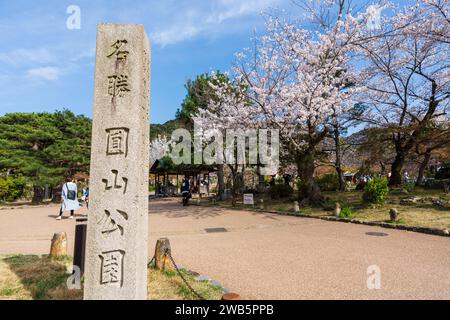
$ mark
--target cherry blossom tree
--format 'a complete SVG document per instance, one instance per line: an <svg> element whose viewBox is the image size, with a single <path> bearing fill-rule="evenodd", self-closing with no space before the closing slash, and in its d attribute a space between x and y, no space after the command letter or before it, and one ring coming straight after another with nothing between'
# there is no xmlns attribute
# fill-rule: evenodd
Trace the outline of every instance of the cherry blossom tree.
<svg viewBox="0 0 450 320"><path fill-rule="evenodd" d="M151 140L149 152L150 156L150 166L154 164L155 161L161 159L169 154L171 142L164 136L158 136L157 138L152 141Z"/></svg>
<svg viewBox="0 0 450 320"><path fill-rule="evenodd" d="M450 48L448 42L441 37L432 36L433 30L441 30L441 24L446 19L441 19L439 23L424 33L423 24L426 18L429 22L437 15L423 6L427 5L433 1L420 1L415 6L407 8L390 19L383 22L383 28L393 28L399 31L394 35L385 33L364 43L358 43L357 49L365 58L364 74L366 91L363 99L365 104L370 107L370 111L365 113L363 117L365 121L373 126L384 128L390 132L396 155L391 167L390 185L399 185L402 181L402 169L409 154L417 143L424 135L429 124L437 118L449 113L450 59L448 53Z"/></svg>
<svg viewBox="0 0 450 320"><path fill-rule="evenodd" d="M284 150L293 155L301 182L299 197L306 203L320 203L322 198L314 180L315 160L320 144L329 132L328 123L333 115L340 114L354 106L353 97L358 90L357 72L350 62L350 39L358 33L354 31L358 24L355 19L344 20L341 14L333 28L323 33L313 32L289 23L284 23L274 17L269 20L267 34L256 41L253 49L240 55L241 61L236 65L235 73L246 85L248 98L251 103L250 113L266 125L280 130Z"/></svg>

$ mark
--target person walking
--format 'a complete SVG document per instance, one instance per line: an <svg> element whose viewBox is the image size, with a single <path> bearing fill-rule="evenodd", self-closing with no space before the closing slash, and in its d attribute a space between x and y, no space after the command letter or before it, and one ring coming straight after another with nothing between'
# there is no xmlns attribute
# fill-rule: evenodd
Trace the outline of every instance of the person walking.
<svg viewBox="0 0 450 320"><path fill-rule="evenodd" d="M185 176L182 181L181 187L182 199L183 206L187 206L190 196L190 185L189 181Z"/></svg>
<svg viewBox="0 0 450 320"><path fill-rule="evenodd" d="M86 208L88 209L89 205L89 188L88 186L84 192L84 198L85 198L84 200L86 204Z"/></svg>
<svg viewBox="0 0 450 320"><path fill-rule="evenodd" d="M63 215L64 211L70 211L70 219L73 219L74 213L74 211L79 209L80 206L77 197L77 186L73 181L72 177L67 177L65 183L62 188L62 204L60 209L59 216L55 219L57 220L61 220Z"/></svg>

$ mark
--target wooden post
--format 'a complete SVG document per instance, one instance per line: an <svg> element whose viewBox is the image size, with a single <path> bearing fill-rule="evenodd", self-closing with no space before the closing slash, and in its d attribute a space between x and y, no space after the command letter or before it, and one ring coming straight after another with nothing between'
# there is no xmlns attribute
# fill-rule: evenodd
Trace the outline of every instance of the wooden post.
<svg viewBox="0 0 450 320"><path fill-rule="evenodd" d="M227 301L232 300L241 300L241 298L239 294L230 292L231 293L226 293L223 295L221 300Z"/></svg>
<svg viewBox="0 0 450 320"><path fill-rule="evenodd" d="M399 213L397 209L395 208L391 208L390 211L390 221L393 222L397 222L398 220Z"/></svg>
<svg viewBox="0 0 450 320"><path fill-rule="evenodd" d="M65 232L61 232L63 233L55 233L51 241L50 256L51 258L59 257L67 255L67 236Z"/></svg>
<svg viewBox="0 0 450 320"><path fill-rule="evenodd" d="M174 267L168 255L169 254L171 254L171 248L169 239L165 238L160 238L159 240L158 238L155 248L155 267L156 269L165 271L174 269Z"/></svg>

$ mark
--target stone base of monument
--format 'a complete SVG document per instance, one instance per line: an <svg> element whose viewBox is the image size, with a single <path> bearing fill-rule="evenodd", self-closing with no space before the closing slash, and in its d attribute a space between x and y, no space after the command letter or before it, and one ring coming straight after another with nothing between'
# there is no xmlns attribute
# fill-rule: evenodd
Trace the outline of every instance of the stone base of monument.
<svg viewBox="0 0 450 320"><path fill-rule="evenodd" d="M50 256L50 257L54 258L57 257L66 256L67 254L67 236L65 232L61 232L63 233L55 233L51 241Z"/></svg>

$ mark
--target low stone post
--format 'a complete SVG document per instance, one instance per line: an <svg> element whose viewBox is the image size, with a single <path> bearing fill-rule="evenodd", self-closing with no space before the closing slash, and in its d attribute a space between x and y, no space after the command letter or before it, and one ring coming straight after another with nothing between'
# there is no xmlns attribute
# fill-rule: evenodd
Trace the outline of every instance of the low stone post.
<svg viewBox="0 0 450 320"><path fill-rule="evenodd" d="M337 217L339 217L341 212L341 207L339 203L337 202L336 202L334 211L334 215Z"/></svg>
<svg viewBox="0 0 450 320"><path fill-rule="evenodd" d="M390 221L393 222L397 222L398 220L399 213L397 209L393 208L391 208L390 211Z"/></svg>
<svg viewBox="0 0 450 320"><path fill-rule="evenodd" d="M261 199L259 201L259 208L260 210L264 210L264 201L265 200Z"/></svg>
<svg viewBox="0 0 450 320"><path fill-rule="evenodd" d="M174 270L174 267L172 262L169 256L170 253L171 255L171 248L169 239L165 238L160 238L159 240L158 238L155 248L155 268L159 270L165 271L170 270Z"/></svg>
<svg viewBox="0 0 450 320"><path fill-rule="evenodd" d="M295 213L299 213L300 211L299 203L298 201L294 201L294 211Z"/></svg>
<svg viewBox="0 0 450 320"><path fill-rule="evenodd" d="M51 258L59 257L67 255L67 236L65 232L61 232L63 233L55 233L51 241L50 256Z"/></svg>

